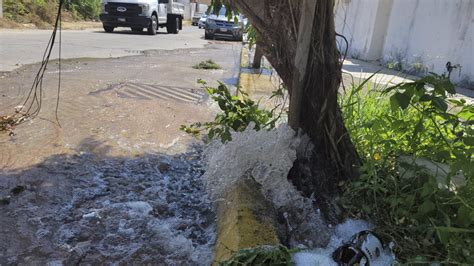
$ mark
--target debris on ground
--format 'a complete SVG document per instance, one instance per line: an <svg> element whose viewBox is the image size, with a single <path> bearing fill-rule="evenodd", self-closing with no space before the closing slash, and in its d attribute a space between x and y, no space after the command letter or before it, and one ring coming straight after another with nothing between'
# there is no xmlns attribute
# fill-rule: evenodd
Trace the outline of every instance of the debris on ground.
<svg viewBox="0 0 474 266"><path fill-rule="evenodd" d="M304 250L293 255L293 260L296 266L317 265L333 266L344 265L386 266L396 264L395 257L391 250L391 247L383 244L380 239L371 232L372 226L367 222L360 220L352 220L350 219L345 222L336 226L329 243L325 248L320 248L312 250Z"/></svg>

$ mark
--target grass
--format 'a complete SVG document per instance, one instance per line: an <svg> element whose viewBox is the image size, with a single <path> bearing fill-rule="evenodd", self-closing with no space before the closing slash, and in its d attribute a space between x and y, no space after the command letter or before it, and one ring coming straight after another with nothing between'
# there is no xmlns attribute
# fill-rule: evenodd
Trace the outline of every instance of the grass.
<svg viewBox="0 0 474 266"><path fill-rule="evenodd" d="M474 172L473 165L474 107L462 101L450 99L449 95L455 88L442 76L430 76L414 83L402 84L391 89L375 85L369 81L353 86L351 90L340 98L346 126L363 162L360 179L344 185L345 192L340 203L352 216L372 220L377 226L377 231L386 241L395 243L395 251L399 261L410 264L415 263L437 262L444 264L474 264ZM424 166L422 162L436 163L445 167L436 168L437 173ZM452 180L464 175L465 185L455 186ZM426 89L429 84L433 89Z"/></svg>
<svg viewBox="0 0 474 266"><path fill-rule="evenodd" d="M216 63L213 60L209 59L210 60L203 61L198 64L194 65L193 68L196 69L213 70L221 69L221 67Z"/></svg>
<svg viewBox="0 0 474 266"><path fill-rule="evenodd" d="M46 29L51 28L56 18L58 5L58 0L4 0L3 2L4 18L0 22L0 27L19 28L25 27L22 24L33 24L36 28ZM100 11L100 0L70 0L65 2L65 8L62 13L62 19L66 22L81 20L97 19Z"/></svg>

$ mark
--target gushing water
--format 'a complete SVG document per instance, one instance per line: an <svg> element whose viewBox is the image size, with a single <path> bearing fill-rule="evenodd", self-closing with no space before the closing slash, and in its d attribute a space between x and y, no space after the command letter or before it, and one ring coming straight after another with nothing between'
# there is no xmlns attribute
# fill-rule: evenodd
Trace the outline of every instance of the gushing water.
<svg viewBox="0 0 474 266"><path fill-rule="evenodd" d="M231 141L225 144L213 143L205 152L209 167L203 177L210 194L212 200L221 200L231 185L241 178L250 174L256 181L262 185L262 192L287 219L287 226L291 236L290 243L293 247L302 244L309 247L322 246L326 245L329 240L330 230L314 207L312 199L306 198L288 181L287 177L300 149L308 147L308 138L298 134L286 124L281 124L278 128L268 131L255 131L252 124L243 132L233 132Z"/></svg>

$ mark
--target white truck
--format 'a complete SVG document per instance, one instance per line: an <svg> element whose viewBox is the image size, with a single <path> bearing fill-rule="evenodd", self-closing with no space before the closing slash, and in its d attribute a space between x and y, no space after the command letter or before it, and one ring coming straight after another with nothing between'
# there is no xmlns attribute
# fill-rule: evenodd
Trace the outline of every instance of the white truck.
<svg viewBox="0 0 474 266"><path fill-rule="evenodd" d="M159 27L166 27L168 33L177 34L182 28L182 23L184 12L184 5L173 0L101 0L101 10L100 19L106 32L113 32L116 27L130 27L135 32L142 32L145 27L149 35L156 35Z"/></svg>

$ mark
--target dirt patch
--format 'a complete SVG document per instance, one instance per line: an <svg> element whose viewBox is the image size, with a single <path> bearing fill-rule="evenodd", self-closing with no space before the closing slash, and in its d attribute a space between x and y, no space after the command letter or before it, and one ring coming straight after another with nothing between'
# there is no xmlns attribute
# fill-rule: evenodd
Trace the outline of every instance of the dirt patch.
<svg viewBox="0 0 474 266"><path fill-rule="evenodd" d="M11 20L7 18L0 18L0 29L20 29L29 28L23 24L18 23Z"/></svg>

